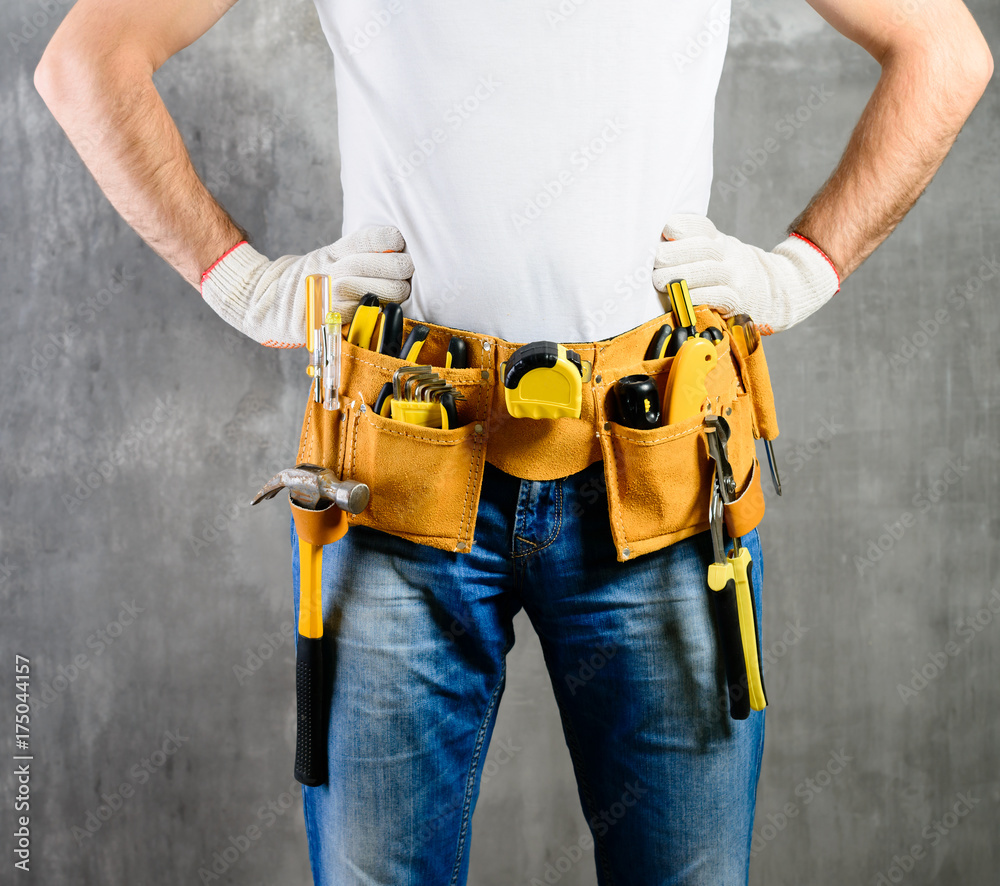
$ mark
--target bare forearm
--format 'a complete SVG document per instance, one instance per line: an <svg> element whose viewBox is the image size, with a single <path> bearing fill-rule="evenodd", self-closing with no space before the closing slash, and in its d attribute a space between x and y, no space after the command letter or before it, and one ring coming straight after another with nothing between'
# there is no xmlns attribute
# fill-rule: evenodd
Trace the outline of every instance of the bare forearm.
<svg viewBox="0 0 1000 886"><path fill-rule="evenodd" d="M984 67L964 67L960 60L914 49L886 55L879 83L866 107L833 174L789 228L813 240L830 256L843 279L856 269L894 229L919 197L945 158L961 128L985 88Z"/></svg>
<svg viewBox="0 0 1000 886"><path fill-rule="evenodd" d="M131 227L194 287L199 288L202 274L220 255L244 237L244 232L237 226L200 181L180 135L154 85L151 70L138 61L125 58L87 63L64 59L47 67L41 64L35 80L40 93L113 206Z"/></svg>

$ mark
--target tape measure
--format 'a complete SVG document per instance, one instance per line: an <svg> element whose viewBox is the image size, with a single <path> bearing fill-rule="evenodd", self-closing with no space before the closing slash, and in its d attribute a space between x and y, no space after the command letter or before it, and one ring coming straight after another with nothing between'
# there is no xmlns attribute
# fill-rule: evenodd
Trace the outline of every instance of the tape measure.
<svg viewBox="0 0 1000 886"><path fill-rule="evenodd" d="M579 355L560 344L549 341L536 341L521 346L500 367L507 410L515 418L539 418L580 417L582 405L583 364Z"/></svg>

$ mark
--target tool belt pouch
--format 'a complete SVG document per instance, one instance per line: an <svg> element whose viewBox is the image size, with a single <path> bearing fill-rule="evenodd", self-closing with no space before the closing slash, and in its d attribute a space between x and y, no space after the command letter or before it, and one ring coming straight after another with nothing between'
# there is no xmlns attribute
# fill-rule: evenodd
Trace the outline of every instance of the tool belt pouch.
<svg viewBox="0 0 1000 886"><path fill-rule="evenodd" d="M332 543L340 539L348 530L347 515L342 509L331 503L324 508L315 510L301 507L288 497L295 525L297 537L315 546L321 546Z"/></svg>
<svg viewBox="0 0 1000 886"><path fill-rule="evenodd" d="M420 426L378 415L372 407L383 384L391 380L395 369L413 363L341 341L341 410L328 410L309 399L302 428L298 459L332 469L340 479L352 479L368 484L371 502L361 514L347 514L348 525L365 525L423 544L449 551L468 552L471 548L484 468L485 418L488 406L489 372L474 365L470 346L470 369L447 369L443 367L449 335L461 333L426 323L432 330L421 351L418 363L434 365L434 370L466 397L456 400L458 427L446 429ZM404 319L404 337L418 320Z"/></svg>
<svg viewBox="0 0 1000 886"><path fill-rule="evenodd" d="M640 372L654 378L662 399L673 358L627 362L627 355L615 352L620 336L599 344L594 370L603 421L602 445L611 529L620 561L648 553L708 529L710 494L714 468L709 457L703 415L651 430L625 428L614 420L613 385L618 378ZM705 379L712 412L725 418L731 430L727 451L737 485L738 499L725 508L725 520L731 536L747 534L759 524L765 509L753 439L758 436L758 415L774 417L773 399L766 376L753 388L748 364L743 366L730 333L719 313L699 305L695 308L698 332L711 325L724 330L725 338L716 344L718 363ZM664 317L642 327L646 344ZM760 410L751 390L759 395Z"/></svg>
<svg viewBox="0 0 1000 886"><path fill-rule="evenodd" d="M614 381L629 374L645 373L655 380L662 397L673 358L642 359L655 332L668 317L659 316L632 330L603 341L566 344L592 365L584 377L581 416L550 419L513 418L507 413L499 367L522 344L405 318L403 338L417 321L430 328L417 362L427 364L465 396L457 400L458 426L447 429L418 426L378 415L371 406L397 367L415 364L342 341L340 411L327 410L310 398L304 417L297 460L331 468L339 478L365 482L371 490L369 507L358 515L345 515L349 525L365 525L425 545L459 553L471 551L485 461L519 478L544 480L567 477L602 459L610 524L619 562L650 552L707 529L712 470L702 416L649 430L630 429L615 422ZM700 306L696 310L699 331L712 325L724 330L725 338L716 344L718 363L705 380L713 411L725 417L731 428L728 451L740 497L725 513L731 536L750 532L764 513L753 441L763 427L777 429L767 372L738 361L727 326L718 313ZM467 339L469 368L444 369L446 349L452 334Z"/></svg>
<svg viewBox="0 0 1000 886"><path fill-rule="evenodd" d="M743 357L738 347L733 346L733 358L737 363L741 377L752 401L753 431L755 437L772 440L779 435L773 392L763 346L761 343L749 356Z"/></svg>

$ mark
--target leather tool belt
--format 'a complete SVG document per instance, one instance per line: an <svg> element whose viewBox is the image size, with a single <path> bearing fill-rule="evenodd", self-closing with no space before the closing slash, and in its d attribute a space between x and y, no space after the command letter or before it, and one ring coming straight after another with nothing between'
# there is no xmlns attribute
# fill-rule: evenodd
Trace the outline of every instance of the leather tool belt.
<svg viewBox="0 0 1000 886"><path fill-rule="evenodd" d="M616 423L613 385L621 377L642 372L655 380L662 398L673 357L643 360L652 336L671 315L662 315L608 340L564 344L593 365L584 380L580 418L533 419L513 418L507 412L499 367L522 344L479 333L405 318L403 338L417 322L430 329L418 358L465 395L457 401L458 427L447 429L423 427L379 415L372 409L376 396L398 367L414 363L342 342L340 411L330 411L309 399L302 428L297 460L331 468L339 478L365 482L372 492L368 508L358 515L346 515L348 525L365 525L432 547L459 553L471 551L485 462L523 479L546 480L567 477L602 459L610 525L619 563L707 530L712 473L702 416L651 429L632 429ZM726 334L716 345L718 364L705 379L712 410L730 423L729 457L740 494L724 515L731 536L744 535L756 527L765 512L754 438L774 439L778 433L773 396L762 345L746 358L741 356L721 315L705 306L695 308L698 331L714 324ZM453 334L463 337L468 345L468 368L444 369L446 348ZM315 515L296 524L300 534L323 534L323 517ZM337 523L345 518L332 507L328 519Z"/></svg>

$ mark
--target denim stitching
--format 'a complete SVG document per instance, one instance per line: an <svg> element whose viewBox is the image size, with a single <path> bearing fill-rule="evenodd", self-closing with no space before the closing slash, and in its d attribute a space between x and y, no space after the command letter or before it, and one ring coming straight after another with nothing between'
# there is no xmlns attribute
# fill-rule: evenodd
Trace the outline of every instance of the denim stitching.
<svg viewBox="0 0 1000 886"><path fill-rule="evenodd" d="M485 713L478 732L468 775L463 807L462 820L452 877L449 886L454 886L458 881L463 856L470 818L470 809L473 789L480 756L488 725L495 709L505 681L506 667L506 661L504 657L502 668L501 677L492 693Z"/></svg>
<svg viewBox="0 0 1000 886"><path fill-rule="evenodd" d="M539 552L554 543L561 531L562 521L562 513L563 495L562 478L556 488L557 493L556 498L557 502L556 523L554 530L548 539L541 545L536 547L529 551L520 554L512 552L513 558L523 558ZM530 541L520 536L514 537L531 544Z"/></svg>

